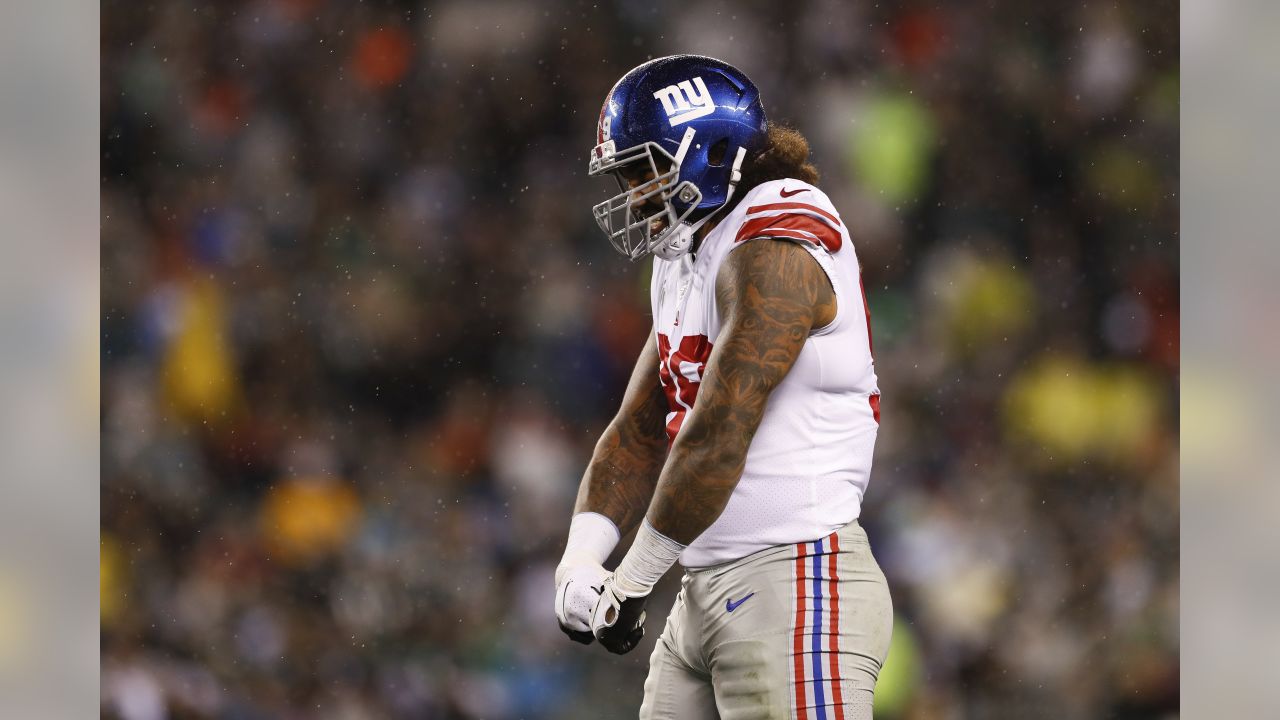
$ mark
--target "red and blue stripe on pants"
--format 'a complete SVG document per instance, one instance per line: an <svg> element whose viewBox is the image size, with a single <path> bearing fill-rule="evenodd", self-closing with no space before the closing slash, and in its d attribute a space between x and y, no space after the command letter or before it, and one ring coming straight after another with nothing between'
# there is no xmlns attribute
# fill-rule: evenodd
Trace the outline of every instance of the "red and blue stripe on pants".
<svg viewBox="0 0 1280 720"><path fill-rule="evenodd" d="M839 595L837 571L838 537L834 532L825 538L809 543L798 543L795 564L795 592L796 608L793 641L794 716L800 720L844 720L844 706L840 687L839 656Z"/></svg>

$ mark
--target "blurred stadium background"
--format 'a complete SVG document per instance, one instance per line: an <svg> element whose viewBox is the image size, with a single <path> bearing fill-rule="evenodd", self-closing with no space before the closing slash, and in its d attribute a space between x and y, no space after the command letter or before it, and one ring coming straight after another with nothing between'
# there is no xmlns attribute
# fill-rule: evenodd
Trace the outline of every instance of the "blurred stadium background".
<svg viewBox="0 0 1280 720"><path fill-rule="evenodd" d="M634 718L648 654L676 587L669 577L656 599L645 647L622 659L566 642L551 617L552 579L579 475L648 329L645 268L616 256L593 225L588 208L609 189L584 177L600 101L617 76L651 56L693 51L735 62L760 84L770 114L809 136L825 187L854 231L869 294L884 401L882 429L864 521L895 593L895 641L878 692L878 718L1168 718L1178 716L1178 8L1175 3L865 2L344 2L318 0L134 3L108 0L102 6L102 715L111 718Z"/></svg>

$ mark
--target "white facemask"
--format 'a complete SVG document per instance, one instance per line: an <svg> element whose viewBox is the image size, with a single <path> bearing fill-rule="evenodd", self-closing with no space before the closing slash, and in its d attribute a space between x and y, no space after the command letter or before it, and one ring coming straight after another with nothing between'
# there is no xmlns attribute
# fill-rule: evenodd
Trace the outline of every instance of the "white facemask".
<svg viewBox="0 0 1280 720"><path fill-rule="evenodd" d="M690 253L699 229L719 213L719 209L693 223L680 222L660 241L651 248L651 252L664 260L673 261ZM728 206L741 179L740 168L746 153L745 148L739 148L731 173L731 177L723 207Z"/></svg>

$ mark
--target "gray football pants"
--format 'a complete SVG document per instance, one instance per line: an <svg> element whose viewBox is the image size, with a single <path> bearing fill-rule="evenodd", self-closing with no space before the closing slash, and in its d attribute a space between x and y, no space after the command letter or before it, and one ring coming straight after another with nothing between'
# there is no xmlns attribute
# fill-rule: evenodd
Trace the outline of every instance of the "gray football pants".
<svg viewBox="0 0 1280 720"><path fill-rule="evenodd" d="M803 720L870 720L876 679L887 655L892 626L892 605L884 575L873 557L863 528L855 521L828 536L812 542L769 548L725 565L687 571L663 633L651 657L640 720L742 720L796 718Z"/></svg>

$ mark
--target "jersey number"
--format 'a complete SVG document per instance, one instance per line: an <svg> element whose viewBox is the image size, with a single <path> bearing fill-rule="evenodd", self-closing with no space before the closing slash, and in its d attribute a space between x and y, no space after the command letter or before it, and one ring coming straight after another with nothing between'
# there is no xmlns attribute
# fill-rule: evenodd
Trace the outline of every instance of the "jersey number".
<svg viewBox="0 0 1280 720"><path fill-rule="evenodd" d="M659 377L668 402L669 410L666 427L669 444L673 442L687 414L693 408L706 364L713 346L705 335L688 336L681 338L679 346L673 350L669 336L660 333L657 337L660 358Z"/></svg>

